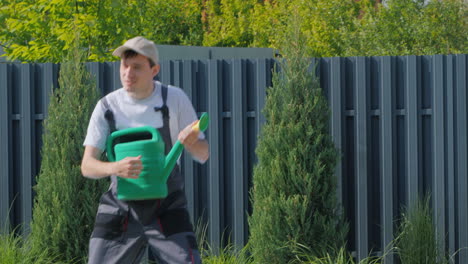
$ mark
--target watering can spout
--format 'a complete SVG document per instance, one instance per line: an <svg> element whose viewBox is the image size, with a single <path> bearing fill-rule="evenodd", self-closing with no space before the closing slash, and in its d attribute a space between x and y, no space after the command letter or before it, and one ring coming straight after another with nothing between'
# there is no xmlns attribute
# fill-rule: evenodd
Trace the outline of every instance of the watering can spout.
<svg viewBox="0 0 468 264"><path fill-rule="evenodd" d="M176 163L180 156L184 148L183 144L178 140L177 140L171 150L166 157L165 162L163 175L165 176L165 180L167 180ZM203 113L199 120L192 128L192 130L204 131L207 129L209 121L209 117L207 113Z"/></svg>

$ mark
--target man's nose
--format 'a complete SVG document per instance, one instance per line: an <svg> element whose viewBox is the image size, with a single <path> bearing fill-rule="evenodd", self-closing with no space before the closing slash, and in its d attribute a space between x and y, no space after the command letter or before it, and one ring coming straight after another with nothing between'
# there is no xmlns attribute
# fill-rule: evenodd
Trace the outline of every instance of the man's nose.
<svg viewBox="0 0 468 264"><path fill-rule="evenodd" d="M126 70L126 75L130 77L134 75L134 69L132 67L128 67Z"/></svg>

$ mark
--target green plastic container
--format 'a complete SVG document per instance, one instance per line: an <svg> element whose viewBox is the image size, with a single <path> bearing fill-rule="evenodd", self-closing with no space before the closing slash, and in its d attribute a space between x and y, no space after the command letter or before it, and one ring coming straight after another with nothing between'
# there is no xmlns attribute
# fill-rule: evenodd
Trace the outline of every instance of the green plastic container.
<svg viewBox="0 0 468 264"><path fill-rule="evenodd" d="M117 177L117 198L121 200L140 200L164 198L168 195L167 180L183 150L183 146L178 140L166 157L164 154L165 144L157 129L149 126L144 127L130 128L116 131L111 134L107 141L107 153L109 161L118 161L128 157L136 157L141 155L143 169L137 179L130 179ZM209 122L209 118L206 112L201 117L199 123L192 129L198 129L205 132Z"/></svg>

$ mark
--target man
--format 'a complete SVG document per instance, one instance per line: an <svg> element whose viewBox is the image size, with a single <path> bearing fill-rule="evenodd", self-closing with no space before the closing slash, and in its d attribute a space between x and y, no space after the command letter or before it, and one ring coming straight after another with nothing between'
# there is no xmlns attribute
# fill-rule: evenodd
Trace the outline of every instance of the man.
<svg viewBox="0 0 468 264"><path fill-rule="evenodd" d="M123 87L107 95L98 102L92 114L84 143L85 148L81 168L82 173L85 177L97 179L111 176L111 184L109 190L101 197L94 228L89 245L89 263L139 263L147 244L152 251L158 263L201 263L196 241L186 206L183 177L177 164L168 180L168 196L163 199L136 201L122 201L117 199L117 177L128 178L137 178L143 168L140 156L128 157L116 162L105 162L100 160L107 138L113 131L131 127L152 126L158 129L165 143L166 151L172 149L172 144L178 139L198 163L203 163L209 158L208 145L202 133L192 129L197 117L191 102L180 88L164 85L153 80L160 70L158 62L158 52L154 43L142 37L135 37L116 49L113 54L121 57L120 76Z"/></svg>

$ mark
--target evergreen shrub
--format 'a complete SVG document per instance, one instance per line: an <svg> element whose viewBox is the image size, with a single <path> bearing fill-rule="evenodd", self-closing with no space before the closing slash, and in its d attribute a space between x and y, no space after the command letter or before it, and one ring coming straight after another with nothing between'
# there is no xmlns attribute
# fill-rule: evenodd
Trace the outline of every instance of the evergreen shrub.
<svg viewBox="0 0 468 264"><path fill-rule="evenodd" d="M273 86L269 88L265 107L263 111L267 121L260 133L256 150L259 163L254 167L252 197L253 213L249 220L251 250L256 263L279 263L283 264L295 259L298 245L306 246L316 256L325 255L326 250L336 252L344 243L347 232L347 225L343 220L336 197L336 181L334 173L338 158L338 152L329 134L329 109L318 80L311 69L311 60L305 57L305 42L298 26L289 34L283 38L288 41L282 50L283 59L279 61L280 70L273 73Z"/></svg>
<svg viewBox="0 0 468 264"><path fill-rule="evenodd" d="M86 132L88 120L99 96L94 81L83 63L85 55L76 48L70 53L60 67L59 86L52 94L43 133L42 160L40 172L37 178L36 193L33 211L33 220L31 224L31 237L33 244L43 251L48 251L55 256L59 256L59 260L67 263L80 262L86 260L89 239L92 229L99 198L105 189L106 181L95 181L83 178L80 169L83 150L83 142Z"/></svg>

